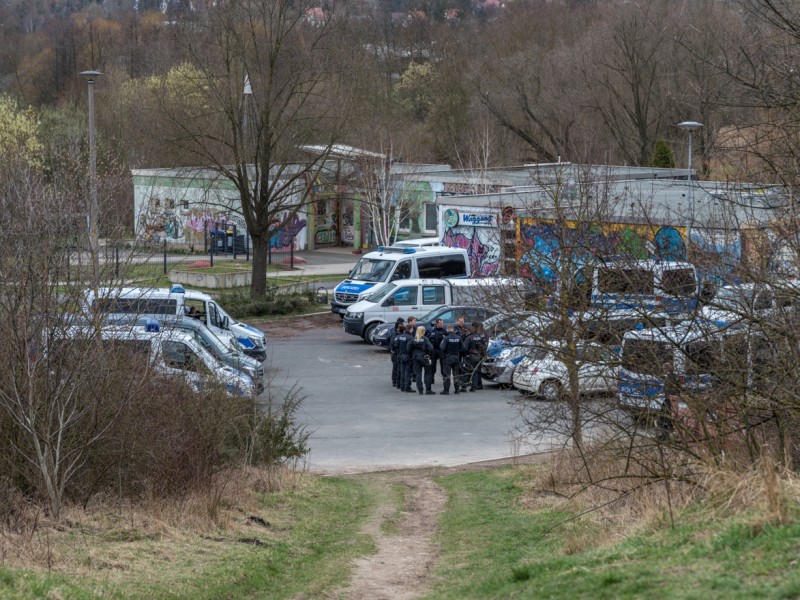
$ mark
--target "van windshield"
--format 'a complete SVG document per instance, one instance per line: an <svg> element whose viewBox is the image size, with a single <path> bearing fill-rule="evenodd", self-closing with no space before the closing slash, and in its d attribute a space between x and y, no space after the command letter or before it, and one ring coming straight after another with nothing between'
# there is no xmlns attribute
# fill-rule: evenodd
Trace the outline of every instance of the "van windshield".
<svg viewBox="0 0 800 600"><path fill-rule="evenodd" d="M386 281L393 265L394 261L375 259L362 258L348 275L348 279L372 282L379 282Z"/></svg>
<svg viewBox="0 0 800 600"><path fill-rule="evenodd" d="M396 284L389 283L382 287L379 291L368 298L369 302L379 303L387 296L397 288Z"/></svg>
<svg viewBox="0 0 800 600"><path fill-rule="evenodd" d="M636 339L624 340L622 351L622 367L630 372L659 376L664 376L665 364L674 365L674 348L669 343L650 340Z"/></svg>

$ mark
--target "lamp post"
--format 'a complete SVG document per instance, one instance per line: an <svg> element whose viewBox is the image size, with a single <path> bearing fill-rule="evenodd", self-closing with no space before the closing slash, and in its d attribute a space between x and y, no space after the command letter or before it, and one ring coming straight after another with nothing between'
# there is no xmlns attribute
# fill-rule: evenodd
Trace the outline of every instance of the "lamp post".
<svg viewBox="0 0 800 600"><path fill-rule="evenodd" d="M99 243L98 228L99 208L97 198L96 165L96 145L94 103L94 82L102 73L95 71L85 71L78 74L86 78L88 85L88 106L89 128L89 181L90 199L88 228L89 232L89 244L95 275L99 270Z"/></svg>
<svg viewBox="0 0 800 600"><path fill-rule="evenodd" d="M702 128L704 124L694 121L683 121L676 126L688 132L688 154L687 179L688 191L689 217L689 221L687 229L686 244L686 248L687 260L689 257L689 248L694 217L693 185L692 182L692 132L697 129Z"/></svg>

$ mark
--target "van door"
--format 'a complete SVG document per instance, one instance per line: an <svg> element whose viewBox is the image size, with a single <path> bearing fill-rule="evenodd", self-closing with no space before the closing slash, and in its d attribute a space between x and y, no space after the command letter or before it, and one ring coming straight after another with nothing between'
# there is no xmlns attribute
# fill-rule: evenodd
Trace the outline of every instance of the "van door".
<svg viewBox="0 0 800 600"><path fill-rule="evenodd" d="M381 318L383 322L395 321L399 312L404 318L411 315L420 316L421 312L421 306L419 302L419 285L410 285L408 286L401 286L394 290L381 304Z"/></svg>
<svg viewBox="0 0 800 600"><path fill-rule="evenodd" d="M406 259L408 260L403 260L398 263L389 281L403 280L412 278L412 263L411 259Z"/></svg>
<svg viewBox="0 0 800 600"><path fill-rule="evenodd" d="M228 324L223 316L222 316L215 303L210 301L206 303L206 325L211 331L218 335L223 334L227 334L227 328Z"/></svg>
<svg viewBox="0 0 800 600"><path fill-rule="evenodd" d="M202 386L202 379L209 374L208 369L201 357L196 354L188 345L181 341L165 340L161 343L162 349L161 359L162 363L161 368L166 374L182 378L190 385L199 390Z"/></svg>

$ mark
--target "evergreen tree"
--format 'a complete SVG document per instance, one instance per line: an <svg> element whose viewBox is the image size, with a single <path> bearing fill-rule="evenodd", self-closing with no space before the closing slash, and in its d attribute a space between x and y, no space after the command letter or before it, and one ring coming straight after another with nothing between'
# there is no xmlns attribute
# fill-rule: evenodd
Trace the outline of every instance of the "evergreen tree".
<svg viewBox="0 0 800 600"><path fill-rule="evenodd" d="M673 151L664 139L658 138L654 146L653 156L651 162L651 166L657 168L675 168L675 161Z"/></svg>

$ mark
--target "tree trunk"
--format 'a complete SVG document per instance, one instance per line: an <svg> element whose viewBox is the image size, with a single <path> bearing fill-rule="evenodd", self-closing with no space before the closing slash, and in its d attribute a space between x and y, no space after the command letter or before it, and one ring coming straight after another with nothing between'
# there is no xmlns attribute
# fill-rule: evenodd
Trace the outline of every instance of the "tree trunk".
<svg viewBox="0 0 800 600"><path fill-rule="evenodd" d="M253 253L252 276L250 290L250 298L255 299L266 296L267 286L267 264L270 239L267 235L261 236L252 235Z"/></svg>

